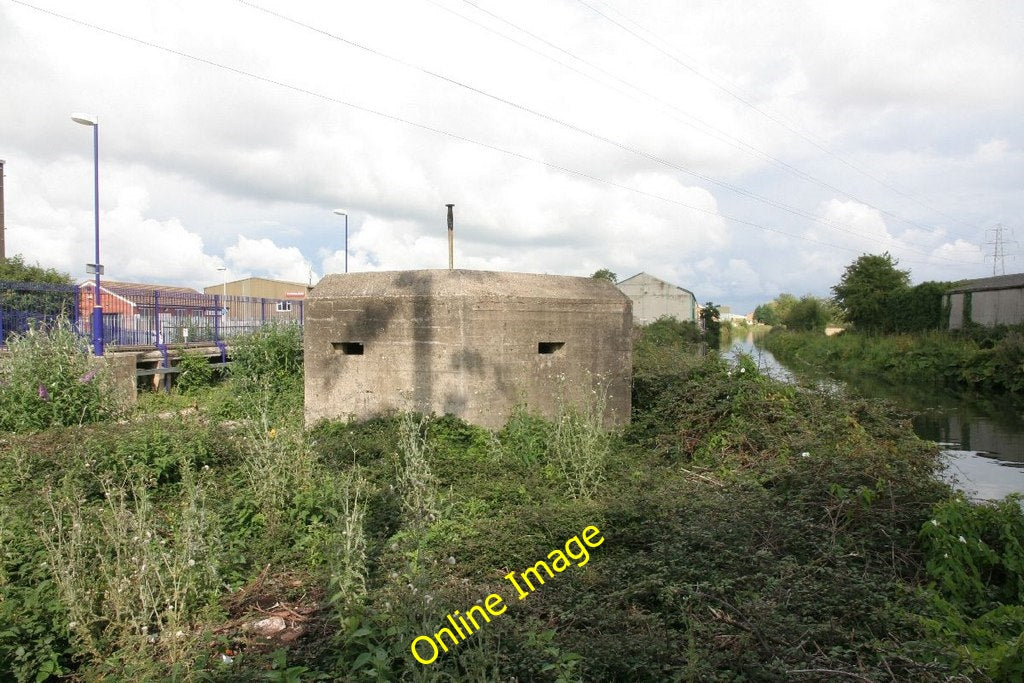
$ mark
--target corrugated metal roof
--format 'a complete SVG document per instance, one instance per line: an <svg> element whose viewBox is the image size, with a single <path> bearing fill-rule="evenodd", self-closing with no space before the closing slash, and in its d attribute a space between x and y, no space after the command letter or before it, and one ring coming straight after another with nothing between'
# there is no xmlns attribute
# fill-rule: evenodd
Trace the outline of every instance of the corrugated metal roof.
<svg viewBox="0 0 1024 683"><path fill-rule="evenodd" d="M192 288L164 285L104 280L99 284L104 288L131 290L136 290L157 291L169 293L192 294L202 294L197 290ZM88 280L81 283L82 287L94 286L94 280Z"/></svg>
<svg viewBox="0 0 1024 683"><path fill-rule="evenodd" d="M954 284L949 291L952 292L965 292L987 290L1020 288L1024 288L1024 273L1013 274L961 281Z"/></svg>

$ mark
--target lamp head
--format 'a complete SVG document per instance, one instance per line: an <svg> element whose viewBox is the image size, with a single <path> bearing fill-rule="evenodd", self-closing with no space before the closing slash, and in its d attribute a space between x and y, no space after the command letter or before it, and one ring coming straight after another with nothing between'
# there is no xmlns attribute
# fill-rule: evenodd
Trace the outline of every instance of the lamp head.
<svg viewBox="0 0 1024 683"><path fill-rule="evenodd" d="M92 126L98 126L98 118L97 116L85 113L75 113L71 115L71 119L75 122L83 125Z"/></svg>
<svg viewBox="0 0 1024 683"><path fill-rule="evenodd" d="M347 216L347 214L345 210L341 209L335 209L333 212L334 214L339 215Z"/></svg>

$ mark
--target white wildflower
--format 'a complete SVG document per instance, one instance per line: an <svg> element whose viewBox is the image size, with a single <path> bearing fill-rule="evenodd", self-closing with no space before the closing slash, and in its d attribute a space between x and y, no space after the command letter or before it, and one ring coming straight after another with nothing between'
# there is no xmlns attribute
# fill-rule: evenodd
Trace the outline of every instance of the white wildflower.
<svg viewBox="0 0 1024 683"><path fill-rule="evenodd" d="M964 536L960 535L959 537L959 541L962 543L966 544L967 542Z"/></svg>

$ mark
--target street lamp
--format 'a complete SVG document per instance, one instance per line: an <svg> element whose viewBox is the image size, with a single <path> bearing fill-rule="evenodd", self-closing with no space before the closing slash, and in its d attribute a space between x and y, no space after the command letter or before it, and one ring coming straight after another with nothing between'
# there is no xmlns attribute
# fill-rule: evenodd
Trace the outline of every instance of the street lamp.
<svg viewBox="0 0 1024 683"><path fill-rule="evenodd" d="M338 215L344 216L345 220L345 273L349 272L348 271L348 215L344 210L340 209L335 209L334 213Z"/></svg>
<svg viewBox="0 0 1024 683"><path fill-rule="evenodd" d="M95 275L94 305L92 320L92 329L94 352L95 356L103 356L104 352L103 325L103 314L100 279L102 268L100 261L99 212L98 173L98 118L94 115L75 113L70 117L74 122L92 127L94 143L94 224L95 246L95 262L91 265Z"/></svg>
<svg viewBox="0 0 1024 683"><path fill-rule="evenodd" d="M226 288L226 267L219 267L216 269L222 273L222 311L223 317L226 321L227 315Z"/></svg>

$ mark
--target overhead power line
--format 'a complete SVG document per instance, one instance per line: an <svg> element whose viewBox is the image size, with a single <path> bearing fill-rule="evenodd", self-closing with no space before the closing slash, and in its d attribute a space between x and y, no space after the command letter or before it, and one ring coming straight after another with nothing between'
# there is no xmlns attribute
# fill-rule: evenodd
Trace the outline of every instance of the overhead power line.
<svg viewBox="0 0 1024 683"><path fill-rule="evenodd" d="M130 42L170 54L256 81L347 107L351 109L490 150L514 158L543 166L564 173L729 221L738 224L835 249L862 254L862 249L851 248L793 233L694 205L564 166L439 128L351 102L326 94L215 61L101 26L20 0L8 0L14 4L60 19L64 21ZM925 263L921 260L903 259L907 261Z"/></svg>
<svg viewBox="0 0 1024 683"><path fill-rule="evenodd" d="M539 118L666 167L712 184L835 230L844 232L889 248L896 246L928 256L927 251L906 244L895 238L883 239L861 233L846 224L825 219L802 209L748 190L740 186L718 179L634 146L608 137L559 118L418 65L281 13L264 7L248 0L235 0L241 4L283 21L374 55L475 94Z"/></svg>
<svg viewBox="0 0 1024 683"><path fill-rule="evenodd" d="M631 90L630 96L634 99L636 92L655 102L660 106L673 112L670 116L682 124L760 160L765 161L805 181L867 206L892 219L933 234L939 234L940 231L904 217L839 188L739 138L716 126L686 112L679 107L552 42L479 5L471 0L461 0L480 12L504 24L624 85ZM455 11L434 0L423 0L430 4L544 57L606 87L612 87L616 92L623 93L621 89L617 88L565 63Z"/></svg>
<svg viewBox="0 0 1024 683"><path fill-rule="evenodd" d="M601 11L585 0L576 1L627 33L661 53L695 75L772 122L793 134L862 175L926 209L972 229L976 228L955 217L948 214L901 189L862 166L833 151L821 142L767 110L756 105L752 100L728 85L702 71L670 51ZM655 33L619 11L612 9L642 31L657 38L662 42L667 42Z"/></svg>

